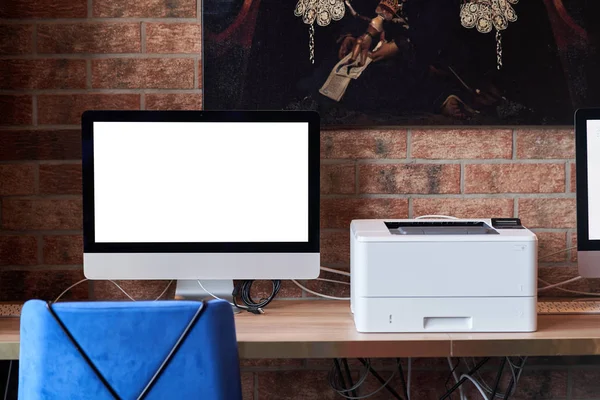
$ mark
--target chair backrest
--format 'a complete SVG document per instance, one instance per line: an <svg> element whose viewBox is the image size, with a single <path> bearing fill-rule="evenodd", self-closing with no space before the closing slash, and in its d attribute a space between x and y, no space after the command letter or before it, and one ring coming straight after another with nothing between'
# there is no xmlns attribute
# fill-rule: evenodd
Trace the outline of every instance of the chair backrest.
<svg viewBox="0 0 600 400"><path fill-rule="evenodd" d="M229 304L224 301L211 301L206 303L187 301L135 302L90 302L49 304L39 300L31 300L24 305L21 315L21 339L19 373L19 400L118 399L177 399L230 400L241 399L240 371L233 313Z"/></svg>

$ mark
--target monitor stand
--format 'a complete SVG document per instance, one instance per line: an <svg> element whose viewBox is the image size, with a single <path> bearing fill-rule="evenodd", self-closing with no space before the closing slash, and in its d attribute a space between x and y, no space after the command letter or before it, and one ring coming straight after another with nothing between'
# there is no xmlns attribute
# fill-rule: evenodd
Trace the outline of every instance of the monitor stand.
<svg viewBox="0 0 600 400"><path fill-rule="evenodd" d="M177 280L175 298L182 300L209 300L217 297L232 303L233 280L200 280L200 282L206 291L199 285L197 280Z"/></svg>

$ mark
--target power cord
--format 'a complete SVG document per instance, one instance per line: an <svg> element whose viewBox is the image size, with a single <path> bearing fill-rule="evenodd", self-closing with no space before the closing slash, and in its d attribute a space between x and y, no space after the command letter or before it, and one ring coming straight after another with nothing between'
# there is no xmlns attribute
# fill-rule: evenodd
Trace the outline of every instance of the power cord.
<svg viewBox="0 0 600 400"><path fill-rule="evenodd" d="M245 280L237 283L232 294L233 294L233 302L235 306L239 308L255 314L264 314L264 309L276 296L280 290L281 286L281 280L271 280L273 288L271 294L257 302L252 299L251 290L254 280ZM240 297L244 305L240 305L237 300L238 296Z"/></svg>
<svg viewBox="0 0 600 400"><path fill-rule="evenodd" d="M85 278L73 284L63 291L53 302L54 303L58 302L65 294L73 288L89 280ZM122 287L112 280L107 280L115 286L128 298L133 302L138 301L127 293ZM166 285L165 289L152 301L157 301L161 299L165 294L172 284L174 280L172 280Z"/></svg>
<svg viewBox="0 0 600 400"><path fill-rule="evenodd" d="M329 383L333 390L346 399L351 400L360 400L368 398L372 396L386 388L396 375L399 369L395 369L389 378L385 381L381 380L382 383L380 387L365 395L355 396L348 395L348 393L352 392L358 389L363 385L371 371L371 363L370 359L366 359L364 363L365 369L364 373L359 378L358 382L349 388L345 388L343 382L343 378L340 373L336 368L332 368L328 376ZM398 367L400 365L400 361L398 358L397 365Z"/></svg>
<svg viewBox="0 0 600 400"><path fill-rule="evenodd" d="M452 376L454 379L455 383L459 383L459 378L457 373L456 371L460 364L461 360L459 357L454 367L452 364L452 361L450 357L447 357L447 361L450 368L450 374L449 374L445 383L446 390L448 390L447 387L448 382ZM460 400L466 400L463 389L462 390L462 385L458 388L459 392L459 396Z"/></svg>

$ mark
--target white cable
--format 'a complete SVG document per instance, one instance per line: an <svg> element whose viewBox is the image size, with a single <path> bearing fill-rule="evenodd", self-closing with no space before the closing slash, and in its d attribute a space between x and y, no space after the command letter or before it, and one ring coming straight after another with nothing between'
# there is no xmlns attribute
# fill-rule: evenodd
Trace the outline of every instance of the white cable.
<svg viewBox="0 0 600 400"><path fill-rule="evenodd" d="M63 291L54 301L54 303L58 302L65 294L73 288L84 282L88 281L87 277L73 284ZM119 285L113 280L109 280L112 284L116 286L126 297L135 302L136 300L130 295ZM167 291L174 281L172 279L158 297L152 301L158 301Z"/></svg>
<svg viewBox="0 0 600 400"><path fill-rule="evenodd" d="M582 276L578 276L558 283L553 284L549 284L549 286L541 287L543 288L538 288L538 292L554 288L578 281L584 278L580 277ZM540 281L544 282L543 280L538 278Z"/></svg>
<svg viewBox="0 0 600 400"><path fill-rule="evenodd" d="M75 287L89 279L85 278L73 284L63 291L54 301L54 303L55 303L70 290L74 287Z"/></svg>
<svg viewBox="0 0 600 400"><path fill-rule="evenodd" d="M309 293L310 293L319 297L320 297L333 300L339 300L343 301L350 300L350 297L338 297L327 295L313 291L300 284L300 283L295 280L292 280L292 282L302 289Z"/></svg>
<svg viewBox="0 0 600 400"><path fill-rule="evenodd" d="M170 287L174 281L172 279L158 297L154 299L154 301L158 301L167 291Z"/></svg>
<svg viewBox="0 0 600 400"><path fill-rule="evenodd" d="M412 361L410 357L408 359L407 365L408 363L407 370L407 382L406 386L407 390L407 395L408 399L406 400L410 400L411 396L411 379L412 365Z"/></svg>
<svg viewBox="0 0 600 400"><path fill-rule="evenodd" d="M458 384L459 380L458 375L455 369L451 359L450 357L446 357L452 374L456 384ZM463 391L462 385L461 384L458 388L460 395L460 400L466 400L466 398Z"/></svg>
<svg viewBox="0 0 600 400"><path fill-rule="evenodd" d="M356 397L350 396L344 394L339 391L337 391L338 394L347 399L352 400L360 400L368 398L374 395L382 390L387 387L388 384L392 381L395 376L398 370L394 370L393 372L386 382L385 382L377 389L365 395Z"/></svg>
<svg viewBox="0 0 600 400"><path fill-rule="evenodd" d="M563 253L573 249L576 249L577 247L578 246L573 246L568 248L549 254L544 256L538 259L538 261L546 259L555 255Z"/></svg>
<svg viewBox="0 0 600 400"><path fill-rule="evenodd" d="M136 300L125 291L122 287L112 280L109 280L109 282L110 282L114 285L127 297L132 301L135 302Z"/></svg>
<svg viewBox="0 0 600 400"><path fill-rule="evenodd" d="M203 290L208 294L215 299L220 300L225 300L216 296L210 292L206 289L205 289L200 280L197 280L198 285L200 286L202 290ZM227 301L231 306L235 307L236 306L232 303L228 301Z"/></svg>
<svg viewBox="0 0 600 400"><path fill-rule="evenodd" d="M459 378L463 379L463 378L467 379L473 383L480 393L483 399L488 400L490 399L488 398L480 384L474 378L469 375L464 374Z"/></svg>
<svg viewBox="0 0 600 400"><path fill-rule="evenodd" d="M453 216L441 215L422 215L424 216L419 216L414 219L420 220L418 219L443 219L458 220L459 218Z"/></svg>
<svg viewBox="0 0 600 400"><path fill-rule="evenodd" d="M339 270L321 266L320 269L323 271L346 276L351 276L350 272L344 271Z"/></svg>
<svg viewBox="0 0 600 400"><path fill-rule="evenodd" d="M341 281L337 280L322 278L316 278L316 280L321 281L333 283L339 284L350 285L350 283L348 282Z"/></svg>
<svg viewBox="0 0 600 400"><path fill-rule="evenodd" d="M12 371L13 362L14 361L10 360L7 378L5 387L4 398L2 399L7 400L10 382L11 375Z"/></svg>
<svg viewBox="0 0 600 400"><path fill-rule="evenodd" d="M556 287L556 289L562 291L570 293L580 294L590 296L600 296L600 293L596 293L579 291L567 289L565 289L561 287ZM538 280L545 284L550 285L550 283L542 279L538 278Z"/></svg>

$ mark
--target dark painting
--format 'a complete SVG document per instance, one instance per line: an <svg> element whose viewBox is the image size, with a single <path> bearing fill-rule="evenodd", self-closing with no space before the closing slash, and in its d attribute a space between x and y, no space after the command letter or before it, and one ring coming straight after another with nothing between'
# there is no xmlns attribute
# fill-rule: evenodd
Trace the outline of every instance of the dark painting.
<svg viewBox="0 0 600 400"><path fill-rule="evenodd" d="M234 109L253 110L318 110L325 126L428 125L572 125L574 111L578 108L600 106L600 25L596 20L600 11L600 0L275 0L203 0L204 34L203 78L204 108L210 110Z"/></svg>

